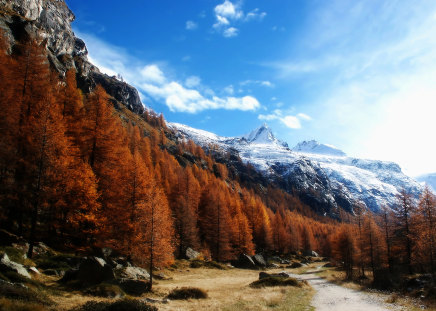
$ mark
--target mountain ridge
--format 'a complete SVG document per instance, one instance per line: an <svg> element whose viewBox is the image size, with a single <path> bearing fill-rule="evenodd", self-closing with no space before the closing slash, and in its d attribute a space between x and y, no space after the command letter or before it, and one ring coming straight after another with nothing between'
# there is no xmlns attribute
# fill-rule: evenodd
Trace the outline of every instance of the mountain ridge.
<svg viewBox="0 0 436 311"><path fill-rule="evenodd" d="M386 161L361 159L349 157L342 151L333 146L325 145L313 140L308 142L301 142L291 149L288 148L286 143L282 144L272 133L271 129L265 124L242 137L222 137L206 131L194 129L188 126L175 123L168 123L169 127L176 131L182 138L191 139L201 146L206 148L211 144L219 146L223 151L236 150L243 162L249 163L273 181L279 183L289 192L297 190L305 203L318 205L318 212L330 213L339 207L351 212L356 204L363 202L370 210L379 211L383 206L395 206L399 191L404 188L417 198L422 190L422 186L402 172L398 164ZM259 141L255 139L259 131L264 135ZM316 195L307 197L310 192L318 193Z"/></svg>

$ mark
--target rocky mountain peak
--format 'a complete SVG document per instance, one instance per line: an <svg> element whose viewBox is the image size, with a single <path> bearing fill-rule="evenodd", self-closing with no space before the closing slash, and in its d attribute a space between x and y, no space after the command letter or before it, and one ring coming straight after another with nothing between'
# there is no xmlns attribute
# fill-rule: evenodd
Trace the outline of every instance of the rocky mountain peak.
<svg viewBox="0 0 436 311"><path fill-rule="evenodd" d="M48 59L52 67L63 76L67 70L75 69L77 73L77 79L78 85L84 93L88 93L94 89L97 84L101 85L114 100L114 105L119 103L136 113L142 113L144 109L137 90L128 84L101 73L98 68L89 62L87 56L88 52L85 43L74 35L71 25L75 18L74 14L68 7L64 0L0 0L0 29L6 37L11 48L16 44L28 40L37 40L44 43L47 50Z"/></svg>
<svg viewBox="0 0 436 311"><path fill-rule="evenodd" d="M270 127L265 123L263 123L263 124L249 133L241 137L241 138L245 139L248 143L255 144L273 144L279 145L284 147L288 147L288 145L275 137Z"/></svg>

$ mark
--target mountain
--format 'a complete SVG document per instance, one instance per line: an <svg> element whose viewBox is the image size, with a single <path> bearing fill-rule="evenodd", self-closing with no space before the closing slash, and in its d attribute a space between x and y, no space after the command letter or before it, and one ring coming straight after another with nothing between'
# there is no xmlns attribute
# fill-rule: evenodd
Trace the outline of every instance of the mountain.
<svg viewBox="0 0 436 311"><path fill-rule="evenodd" d="M431 174L427 174L419 176L416 178L420 183L428 185L433 191L434 192L436 193L436 173L429 173Z"/></svg>
<svg viewBox="0 0 436 311"><path fill-rule="evenodd" d="M11 49L16 45L24 42L29 39L37 40L39 44L45 46L51 66L62 75L70 69L76 70L78 85L84 93L89 93L98 84L102 85L106 92L111 96L115 106L119 104L125 105L128 109L136 113L142 113L144 109L137 90L128 84L113 77L108 76L100 72L98 68L91 64L87 59L88 52L84 41L76 37L72 29L71 24L75 18L74 14L67 6L63 0L0 0L0 29L8 39L8 43Z"/></svg>
<svg viewBox="0 0 436 311"><path fill-rule="evenodd" d="M355 205L361 202L373 211L377 211L384 206L392 206L396 204L396 197L399 191L404 188L418 198L423 187L419 183L402 173L401 168L395 163L382 161L361 159L349 157L342 151L333 146L322 144L314 140L301 142L291 149L287 145L276 138L269 127L265 124L246 135L239 137L221 137L209 132L195 129L176 123L170 123L169 127L176 131L180 138L191 139L196 143L206 148L212 144L218 146L223 152L236 151L243 162L251 164L271 181L291 193L296 193L307 204L311 206L319 213L334 215L341 208L351 212Z"/></svg>

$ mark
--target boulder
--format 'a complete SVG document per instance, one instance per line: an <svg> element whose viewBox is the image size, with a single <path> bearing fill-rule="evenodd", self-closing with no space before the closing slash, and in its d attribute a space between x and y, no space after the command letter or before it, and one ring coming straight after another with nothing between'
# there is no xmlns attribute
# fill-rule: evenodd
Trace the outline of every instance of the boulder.
<svg viewBox="0 0 436 311"><path fill-rule="evenodd" d="M303 264L299 262L293 262L293 263L286 267L287 268L299 268L303 266Z"/></svg>
<svg viewBox="0 0 436 311"><path fill-rule="evenodd" d="M267 265L265 260L263 256L264 255L258 254L257 254L253 256L252 259L256 265L262 267L266 267Z"/></svg>
<svg viewBox="0 0 436 311"><path fill-rule="evenodd" d="M122 290L126 293L130 295L136 296L140 296L145 293L150 291L150 283L146 281L142 280L124 279L120 279L119 281L118 279L118 284Z"/></svg>
<svg viewBox="0 0 436 311"><path fill-rule="evenodd" d="M115 276L111 267L106 263L104 259L97 257L89 257L82 262L79 267L77 274L77 279L84 284L90 285L94 284L98 284L105 281L111 281L115 279Z"/></svg>
<svg viewBox="0 0 436 311"><path fill-rule="evenodd" d="M18 274L27 278L31 278L31 277L26 268L22 265L13 261L11 261L6 253L4 253L0 255L0 272L3 272L12 271Z"/></svg>
<svg viewBox="0 0 436 311"><path fill-rule="evenodd" d="M198 257L202 254L198 252L189 247L188 247L185 252L185 255L187 259L192 260L198 259Z"/></svg>
<svg viewBox="0 0 436 311"><path fill-rule="evenodd" d="M322 266L325 267L327 268L328 267L336 267L336 265L334 263L330 262L327 263Z"/></svg>
<svg viewBox="0 0 436 311"><path fill-rule="evenodd" d="M117 276L118 274L120 278L136 280L149 280L150 276L148 272L144 269L140 267L128 266L117 271Z"/></svg>
<svg viewBox="0 0 436 311"><path fill-rule="evenodd" d="M290 264L290 260L289 260L284 259L279 262L282 264Z"/></svg>
<svg viewBox="0 0 436 311"><path fill-rule="evenodd" d="M238 267L236 268L251 269L256 269L257 267L256 265L250 256L246 254L241 254L238 259L238 260L233 262L233 266Z"/></svg>
<svg viewBox="0 0 436 311"><path fill-rule="evenodd" d="M305 250L303 253L304 256L317 257L319 257L318 253L312 250Z"/></svg>

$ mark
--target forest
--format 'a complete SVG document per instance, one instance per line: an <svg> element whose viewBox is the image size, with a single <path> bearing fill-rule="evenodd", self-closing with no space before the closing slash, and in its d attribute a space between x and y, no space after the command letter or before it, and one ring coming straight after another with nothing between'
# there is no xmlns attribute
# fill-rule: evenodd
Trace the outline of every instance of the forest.
<svg viewBox="0 0 436 311"><path fill-rule="evenodd" d="M243 253L251 255L257 253L282 254L315 251L322 256L332 258L344 268L348 278L363 276L369 270L376 284L386 282L386 276L400 273L435 272L435 234L436 198L428 188L418 200L404 191L399 194L397 204L386 208L376 214L359 205L355 206L353 215L342 212L339 221L318 215L296 197L272 186L265 188L240 182L237 176L230 174L225 164L215 161L212 150L206 151L192 142L174 140L162 116L148 109L141 115L135 115L124 107L115 108L113 99L98 85L88 93L82 92L77 86L75 69L71 69L63 75L53 70L48 62L45 48L34 41L24 42L10 48L4 39L0 43L0 226L29 240L27 256L32 259L34 244L40 240L54 247L85 253L94 247L112 247L139 265L149 268L168 266L178 258L183 258L187 247L200 251L206 259L229 263ZM179 161L188 156L192 161Z"/></svg>

